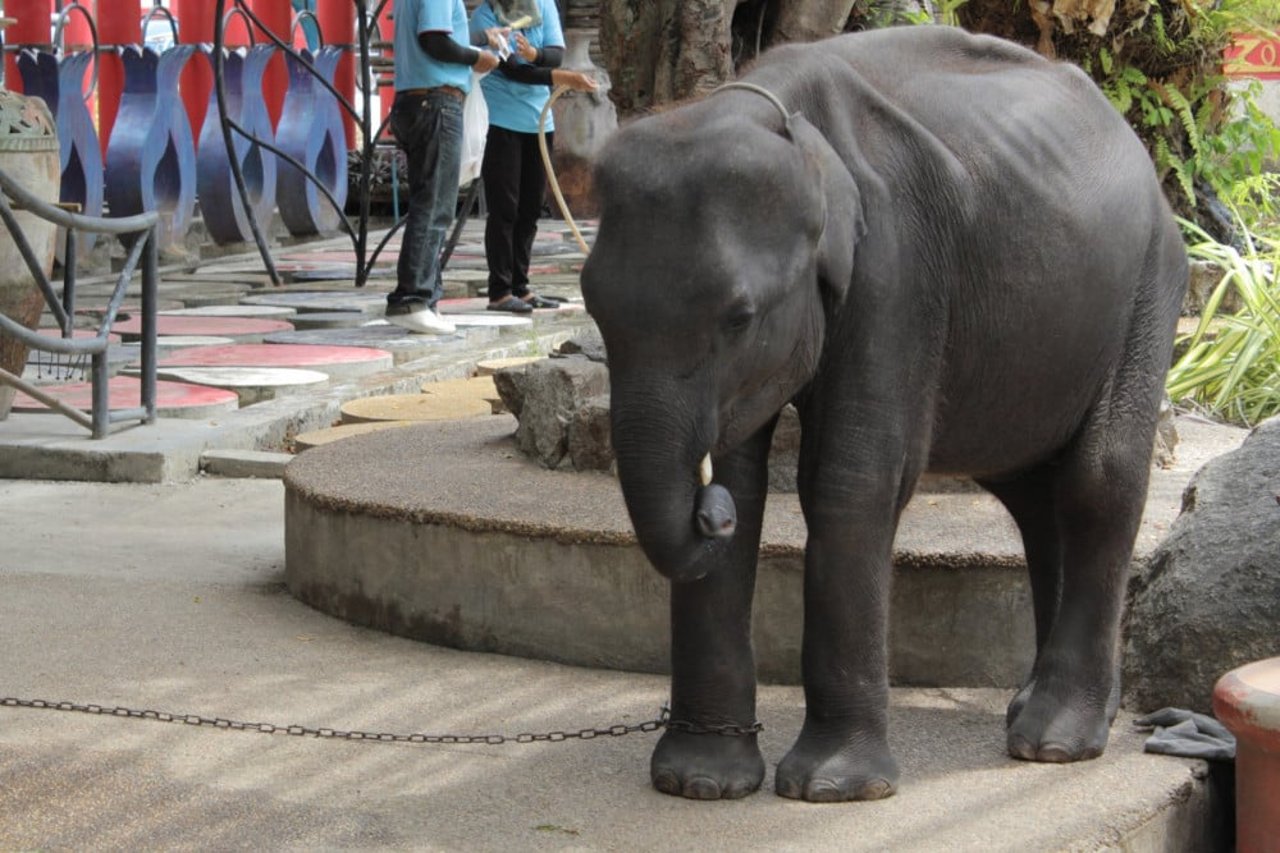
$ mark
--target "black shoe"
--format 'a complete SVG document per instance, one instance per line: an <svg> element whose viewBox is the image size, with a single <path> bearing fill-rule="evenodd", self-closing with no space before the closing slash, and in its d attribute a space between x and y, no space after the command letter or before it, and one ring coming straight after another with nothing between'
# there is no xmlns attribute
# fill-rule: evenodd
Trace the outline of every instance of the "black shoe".
<svg viewBox="0 0 1280 853"><path fill-rule="evenodd" d="M534 294L530 293L521 299L533 309L552 309L559 308L561 303L557 301Z"/></svg>
<svg viewBox="0 0 1280 853"><path fill-rule="evenodd" d="M533 309L532 305L524 300L513 295L509 295L498 302L492 302L487 306L487 310L494 311L499 311L518 314L531 313Z"/></svg>

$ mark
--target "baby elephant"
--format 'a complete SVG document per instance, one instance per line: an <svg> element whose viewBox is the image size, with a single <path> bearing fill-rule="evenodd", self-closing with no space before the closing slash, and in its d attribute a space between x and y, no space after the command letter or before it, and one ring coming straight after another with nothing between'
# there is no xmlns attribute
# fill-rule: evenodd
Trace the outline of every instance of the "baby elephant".
<svg viewBox="0 0 1280 853"><path fill-rule="evenodd" d="M1005 42L938 26L884 30L773 50L741 81L702 100L631 123L616 133L596 165L601 226L581 279L586 303L606 342L611 373L612 435L623 493L639 542L657 570L672 581L672 718L652 757L652 781L661 792L705 799L741 797L759 788L765 770L754 732L756 688L749 624L771 439L779 409L793 401L803 424L797 483L807 528L802 656L806 714L800 737L776 769L777 793L813 801L877 799L894 793L899 773L887 742L887 629L892 547L899 516L924 470L971 475L1007 507L1022 533L1033 593L1037 646L1034 668L1007 710L1007 750L1020 759L1069 763L1101 754L1119 701L1115 667L1126 574L1145 498L1158 407L1188 270L1180 235L1141 143L1085 74ZM699 730L728 726L746 734L710 737Z"/></svg>

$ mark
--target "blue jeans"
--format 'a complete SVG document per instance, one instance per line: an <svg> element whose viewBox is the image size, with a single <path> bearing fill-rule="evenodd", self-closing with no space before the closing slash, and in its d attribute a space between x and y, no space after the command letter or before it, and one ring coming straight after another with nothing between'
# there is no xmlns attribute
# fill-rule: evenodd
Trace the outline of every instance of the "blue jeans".
<svg viewBox="0 0 1280 853"><path fill-rule="evenodd" d="M414 95L396 94L390 116L390 126L407 158L409 195L406 221L402 234L397 271L397 287L387 298L388 306L403 312L435 307L443 292L440 257L457 205L463 131L463 103L454 96L441 90Z"/></svg>

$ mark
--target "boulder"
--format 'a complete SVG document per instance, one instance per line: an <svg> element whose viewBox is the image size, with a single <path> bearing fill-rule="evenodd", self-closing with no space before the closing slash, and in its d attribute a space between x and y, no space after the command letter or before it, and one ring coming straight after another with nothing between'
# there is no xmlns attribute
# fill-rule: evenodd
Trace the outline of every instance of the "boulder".
<svg viewBox="0 0 1280 853"><path fill-rule="evenodd" d="M1163 541L1131 581L1124 650L1123 681L1126 707L1140 712L1175 706L1210 714L1214 683L1226 672L1251 661L1280 655L1280 418L1273 418L1255 429L1239 449L1210 461L1197 473L1184 492L1182 512Z"/></svg>
<svg viewBox="0 0 1280 853"><path fill-rule="evenodd" d="M582 356L543 360L520 368L503 369L494 375L495 385L507 409L517 417L519 425L515 434L516 447L523 453L539 461L544 467L553 468L572 463L569 453L570 427L575 421L575 415L589 399L608 392L608 371L605 365Z"/></svg>

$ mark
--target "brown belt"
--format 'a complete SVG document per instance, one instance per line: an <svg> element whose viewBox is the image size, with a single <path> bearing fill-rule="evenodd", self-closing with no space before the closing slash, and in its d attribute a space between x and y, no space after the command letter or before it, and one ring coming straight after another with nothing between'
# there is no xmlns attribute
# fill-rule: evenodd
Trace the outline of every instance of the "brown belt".
<svg viewBox="0 0 1280 853"><path fill-rule="evenodd" d="M402 95L410 97L418 97L425 96L432 93L443 93L460 101L464 101L466 96L462 90L457 87L446 85L430 88L422 88L398 90L396 95Z"/></svg>

